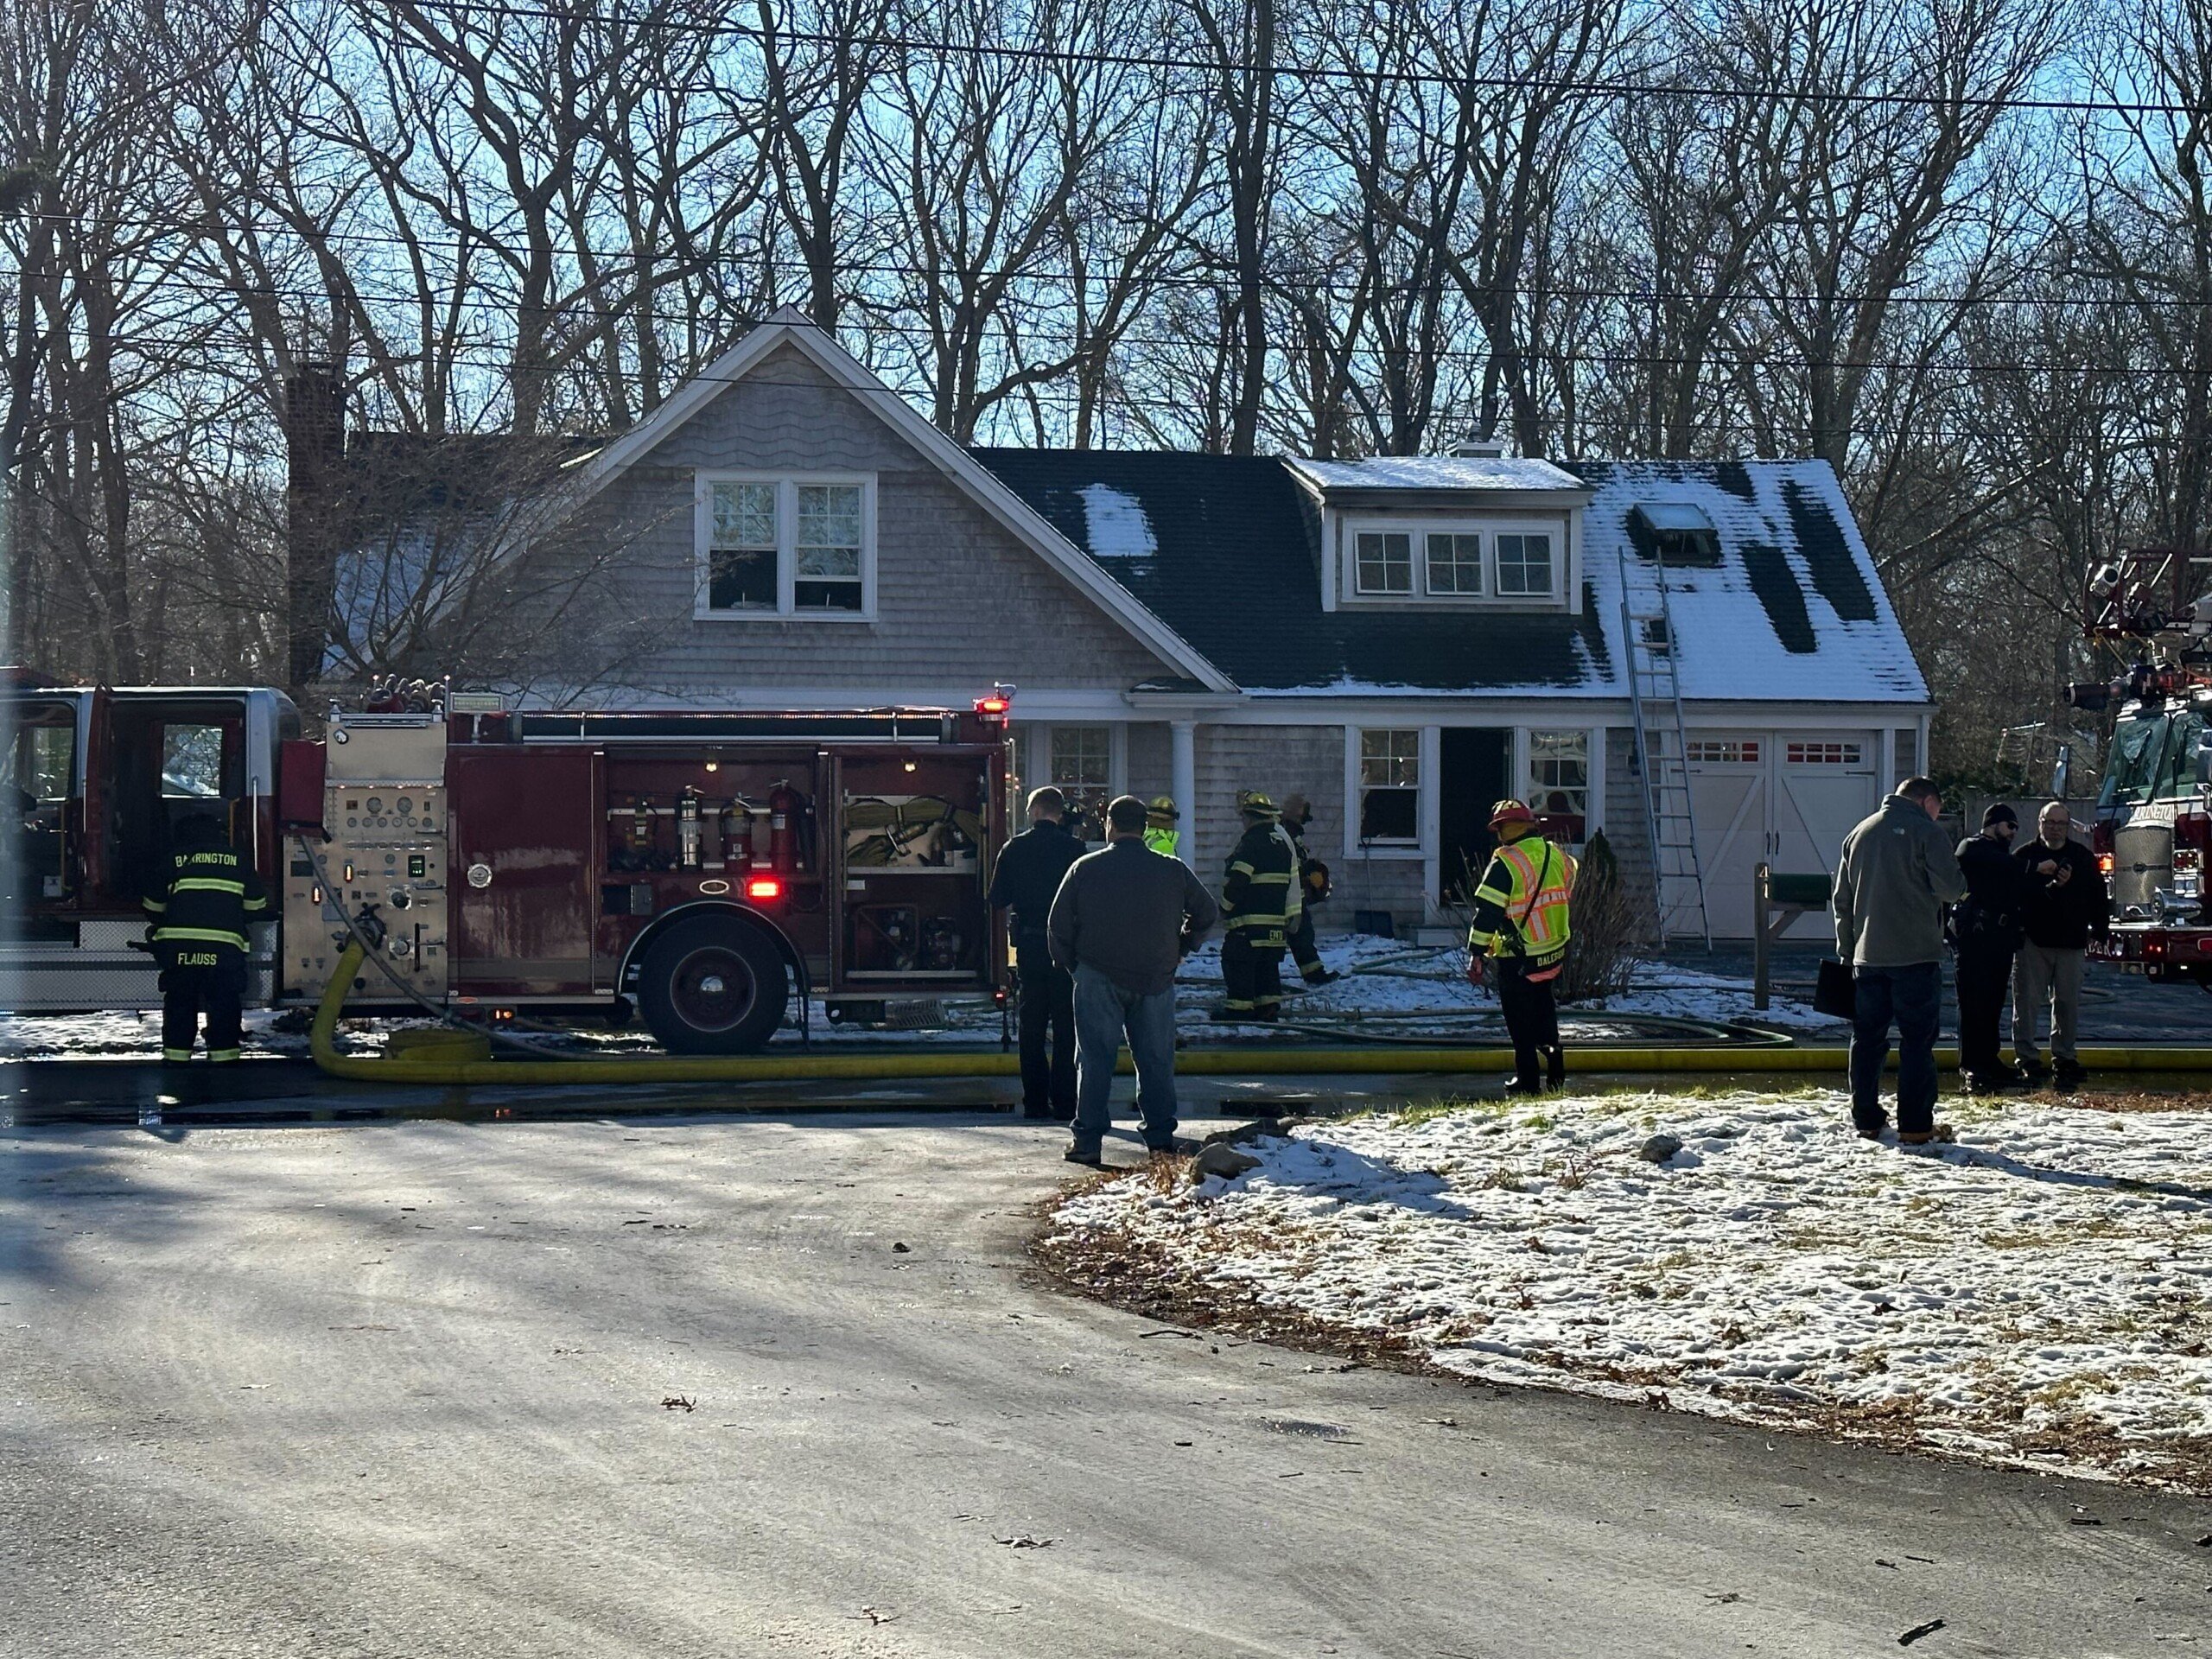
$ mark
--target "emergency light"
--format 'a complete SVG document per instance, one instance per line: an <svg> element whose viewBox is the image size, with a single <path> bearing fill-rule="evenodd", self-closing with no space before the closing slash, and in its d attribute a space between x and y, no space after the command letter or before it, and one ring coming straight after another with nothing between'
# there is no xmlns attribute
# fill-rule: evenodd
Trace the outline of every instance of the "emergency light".
<svg viewBox="0 0 2212 1659"><path fill-rule="evenodd" d="M757 900L772 900L782 896L783 886L780 880L772 877L758 877L747 880L744 891L747 899Z"/></svg>

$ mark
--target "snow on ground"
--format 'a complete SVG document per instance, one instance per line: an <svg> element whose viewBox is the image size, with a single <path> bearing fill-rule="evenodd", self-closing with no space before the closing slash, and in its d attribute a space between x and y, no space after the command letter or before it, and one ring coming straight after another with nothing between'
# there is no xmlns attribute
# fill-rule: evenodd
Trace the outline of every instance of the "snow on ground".
<svg viewBox="0 0 2212 1659"><path fill-rule="evenodd" d="M1745 1421L1802 1426L2056 1470L2158 1480L2212 1492L2212 1116L2200 1111L2109 1112L2018 1103L1955 1111L1956 1147L1915 1151L1855 1138L1840 1093L1622 1094L1329 1122L1251 1147L1262 1165L1238 1179L1171 1188L1138 1174L1073 1198L1059 1211L1046 1251L1138 1246L1176 1281L1185 1306L1207 1300L1404 1342L1412 1353L1470 1378L1557 1387ZM1661 1130L1684 1143L1663 1165L1637 1154Z"/></svg>
<svg viewBox="0 0 2212 1659"><path fill-rule="evenodd" d="M1323 940L1322 960L1346 977L1330 986L1305 990L1287 956L1285 1021L1322 1029L1295 1034L1325 1039L1501 1042L1503 1030L1494 991L1470 987L1463 976L1464 952L1456 946L1422 947L1363 934ZM1637 963L1631 991L1601 1003L1579 1005L1562 1011L1567 1041L1629 1041L1651 1031L1637 1020L1606 1019L1608 1014L1720 1023L1745 1019L1782 1028L1844 1035L1844 1028L1804 1006L1777 998L1768 1011L1754 1013L1748 983L1661 962ZM0 1058L151 1055L159 1050L159 1014L124 1013L66 1016L0 1016ZM830 1025L820 999L810 1011L816 1043L996 1044L1002 1021L988 997L895 1004L892 1025ZM1179 973L1179 1030L1185 1043L1248 1043L1268 1033L1263 1026L1214 1023L1208 1015L1224 995L1217 940L1192 953ZM601 1022L583 1020L564 1033L523 1033L540 1044L617 1051L652 1046L641 1024L615 1033ZM273 1013L249 1014L246 1042L252 1051L306 1053L306 1033L272 1031ZM347 1021L347 1046L373 1050L390 1029L425 1021ZM787 1028L777 1042L791 1043L797 1033Z"/></svg>

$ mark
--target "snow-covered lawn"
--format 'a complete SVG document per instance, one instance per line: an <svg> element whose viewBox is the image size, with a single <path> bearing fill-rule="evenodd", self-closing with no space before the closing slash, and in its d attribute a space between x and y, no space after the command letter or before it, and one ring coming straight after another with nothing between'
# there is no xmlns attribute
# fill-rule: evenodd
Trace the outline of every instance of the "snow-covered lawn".
<svg viewBox="0 0 2212 1659"><path fill-rule="evenodd" d="M1306 991L1298 985L1295 966L1286 957L1285 1021L1320 1029L1299 1033L1310 1038L1500 1042L1503 1030L1494 993L1468 986L1463 976L1464 954L1456 947L1421 947L1368 936L1344 936L1322 942L1323 962L1345 976L1334 984ZM1637 1020L1606 1019L1621 1014L1717 1023L1742 1020L1843 1039L1845 1027L1778 996L1768 1011L1754 1014L1749 983L1662 961L1637 963L1632 990L1605 1003L1570 1007L1562 1012L1569 1042L1634 1040L1650 1028ZM0 1016L0 1058L155 1055L160 1047L159 1015L126 1013L73 1016ZM811 1012L816 1042L997 1044L1001 1014L987 997L910 1005L917 1020L890 1029L870 1026L831 1026L819 1001ZM1217 939L1193 952L1179 972L1179 1028L1185 1043L1246 1043L1268 1034L1264 1027L1214 1024L1207 1016L1224 994ZM618 1050L652 1046L641 1025L613 1033L602 1023L582 1020L569 1035L534 1035L541 1044ZM306 1053L305 1033L273 1032L274 1014L248 1015L248 1048L259 1052ZM366 1051L378 1047L385 1030L420 1020L348 1024L347 1046ZM776 1040L792 1043L797 1033L787 1029Z"/></svg>
<svg viewBox="0 0 2212 1659"><path fill-rule="evenodd" d="M1095 1281L1099 1266L1167 1277L1182 1307L1393 1346L1467 1378L1551 1386L1705 1414L2212 1491L2212 1112L1952 1103L1959 1144L1926 1152L1856 1139L1839 1093L1620 1094L1376 1116L1303 1128L1253 1146L1260 1168L1187 1187L1141 1172L1073 1198L1057 1213L1045 1255ZM1661 1132L1683 1148L1656 1166L1638 1154Z"/></svg>

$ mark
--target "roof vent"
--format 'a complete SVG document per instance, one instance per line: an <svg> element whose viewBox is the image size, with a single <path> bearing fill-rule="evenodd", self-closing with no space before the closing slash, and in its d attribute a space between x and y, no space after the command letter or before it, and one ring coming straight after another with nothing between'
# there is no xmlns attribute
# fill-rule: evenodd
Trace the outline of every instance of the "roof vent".
<svg viewBox="0 0 2212 1659"><path fill-rule="evenodd" d="M1505 453L1505 444L1502 439L1492 436L1463 440L1453 447L1452 453L1456 459L1502 459Z"/></svg>

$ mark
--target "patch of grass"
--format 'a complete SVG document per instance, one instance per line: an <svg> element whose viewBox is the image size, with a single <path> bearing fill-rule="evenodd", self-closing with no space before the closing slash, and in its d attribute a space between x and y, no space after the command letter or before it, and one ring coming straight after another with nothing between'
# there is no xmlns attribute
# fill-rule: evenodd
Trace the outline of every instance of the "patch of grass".
<svg viewBox="0 0 2212 1659"><path fill-rule="evenodd" d="M1526 1180L1521 1173L1506 1165L1499 1165L1491 1170L1480 1184L1484 1189L1518 1193L1526 1190Z"/></svg>
<svg viewBox="0 0 2212 1659"><path fill-rule="evenodd" d="M1393 1128L1410 1128L1448 1116L1461 1116L1488 1119L1502 1116L1508 1108L1504 1101L1497 1099L1476 1099L1457 1096L1445 1096L1431 1102L1408 1103L1386 1115L1388 1122Z"/></svg>

